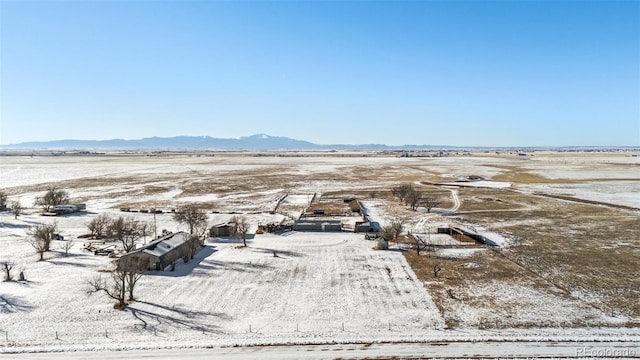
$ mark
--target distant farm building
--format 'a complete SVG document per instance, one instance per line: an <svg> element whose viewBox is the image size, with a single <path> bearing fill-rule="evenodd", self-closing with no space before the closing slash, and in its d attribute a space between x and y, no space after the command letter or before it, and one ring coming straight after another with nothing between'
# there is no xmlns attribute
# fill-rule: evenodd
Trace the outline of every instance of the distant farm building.
<svg viewBox="0 0 640 360"><path fill-rule="evenodd" d="M49 216L53 216L69 214L81 211L86 210L86 204L65 204L61 205L56 205L52 207L48 213L44 213L43 215Z"/></svg>
<svg viewBox="0 0 640 360"><path fill-rule="evenodd" d="M377 222L370 221L367 221L363 222L357 222L355 226L355 232L360 233L379 233L381 230L380 224Z"/></svg>
<svg viewBox="0 0 640 360"><path fill-rule="evenodd" d="M352 231L354 224L368 221L363 215L361 204L354 196L322 196L319 200L314 194L314 198L309 206L294 223L293 228L294 231L327 232L339 232L347 229ZM371 226L367 226L367 233Z"/></svg>
<svg viewBox="0 0 640 360"><path fill-rule="evenodd" d="M328 219L316 219L304 218L306 219L301 219L295 222L293 226L293 231L300 231L323 232L338 232L342 231L342 225L340 220Z"/></svg>
<svg viewBox="0 0 640 360"><path fill-rule="evenodd" d="M226 223L222 223L224 224L220 224L212 226L209 231L209 236L212 237L216 237L229 236L234 235L236 226L234 225L236 224Z"/></svg>
<svg viewBox="0 0 640 360"><path fill-rule="evenodd" d="M168 266L183 258L190 256L192 251L197 251L200 244L197 239L192 239L190 235L184 232L178 232L165 235L147 244L140 248L121 256L118 262L118 270L123 271L135 269L163 270Z"/></svg>

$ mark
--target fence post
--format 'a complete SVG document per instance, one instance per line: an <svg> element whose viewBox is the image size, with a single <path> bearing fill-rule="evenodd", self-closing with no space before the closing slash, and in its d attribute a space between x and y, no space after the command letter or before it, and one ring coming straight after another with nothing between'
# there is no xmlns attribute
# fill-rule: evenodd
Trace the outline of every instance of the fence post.
<svg viewBox="0 0 640 360"><path fill-rule="evenodd" d="M342 322L342 330L344 333L344 322Z"/></svg>
<svg viewBox="0 0 640 360"><path fill-rule="evenodd" d="M108 331L109 330L105 329L105 337L108 338Z"/></svg>
<svg viewBox="0 0 640 360"><path fill-rule="evenodd" d="M391 331L391 324L389 320L388 326L388 330Z"/></svg>
<svg viewBox="0 0 640 360"><path fill-rule="evenodd" d="M55 339L58 340L59 340L58 336L58 332L56 330L55 335Z"/></svg>

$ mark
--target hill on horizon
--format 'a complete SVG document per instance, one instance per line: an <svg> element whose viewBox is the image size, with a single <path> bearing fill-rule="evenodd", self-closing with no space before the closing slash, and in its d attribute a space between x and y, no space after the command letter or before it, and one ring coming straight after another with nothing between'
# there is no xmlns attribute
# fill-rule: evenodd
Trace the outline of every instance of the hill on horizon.
<svg viewBox="0 0 640 360"><path fill-rule="evenodd" d="M324 145L286 137L272 136L263 133L237 138L216 138L208 136L149 137L140 139L129 140L121 139L99 140L77 140L69 139L46 141L25 142L0 146L5 149L72 149L76 150L91 149L120 149L124 150L161 149L197 149L230 150L350 150L413 149L430 149L435 147L428 145L413 145L391 146L383 144L338 144ZM438 148L451 148L448 146L442 146Z"/></svg>

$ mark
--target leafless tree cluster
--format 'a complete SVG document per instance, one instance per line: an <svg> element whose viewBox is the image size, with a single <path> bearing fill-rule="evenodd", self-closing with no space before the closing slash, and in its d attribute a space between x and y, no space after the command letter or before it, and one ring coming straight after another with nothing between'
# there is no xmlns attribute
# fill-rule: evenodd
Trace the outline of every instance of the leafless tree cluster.
<svg viewBox="0 0 640 360"><path fill-rule="evenodd" d="M107 236L107 230L112 220L108 214L100 214L92 219L87 225L88 229L90 232L91 238L96 239L103 238Z"/></svg>
<svg viewBox="0 0 640 360"><path fill-rule="evenodd" d="M119 262L117 271L124 273L124 276L126 280L126 288L128 295L128 301L135 301L134 292L135 286L138 281L146 271L149 266L149 259L140 257L127 257L129 258L123 259Z"/></svg>
<svg viewBox="0 0 640 360"><path fill-rule="evenodd" d="M11 210L14 214L16 220L18 216L22 214L24 209L22 205L19 200L15 200L10 203ZM4 191L0 191L0 211L3 211L7 209L8 201L8 196Z"/></svg>
<svg viewBox="0 0 640 360"><path fill-rule="evenodd" d="M405 184L403 184L393 187L392 186L391 192L393 196L398 198L402 204L402 202L404 202L409 193L413 190L413 186L409 183Z"/></svg>
<svg viewBox="0 0 640 360"><path fill-rule="evenodd" d="M38 224L30 228L28 232L29 238L29 242L35 250L39 257L39 261L44 260L44 253L50 250L51 243L54 238L57 231L57 223L53 222L55 223L49 224Z"/></svg>
<svg viewBox="0 0 640 360"><path fill-rule="evenodd" d="M407 184L403 184L393 187L391 190L392 195L396 197L407 206L408 206L415 211L418 207L422 206L427 208L428 213L435 206L436 202L435 198L426 196L422 191L416 188L412 184L408 183Z"/></svg>
<svg viewBox="0 0 640 360"><path fill-rule="evenodd" d="M189 258L193 259L198 249L202 244L200 239L204 237L206 233L208 224L208 217L205 211L199 208L194 203L180 208L178 210L173 217L176 222L188 226L190 236L188 244L189 253L184 257L186 262Z"/></svg>
<svg viewBox="0 0 640 360"><path fill-rule="evenodd" d="M89 287L86 291L88 295L100 292L117 301L114 307L120 309L124 309L128 303L135 300L134 291L136 284L149 267L148 258L132 257L121 258L116 269L112 271L110 281L101 276L96 277L88 283Z"/></svg>
<svg viewBox="0 0 640 360"><path fill-rule="evenodd" d="M196 236L201 237L205 235L207 228L208 218L206 212L198 208L195 204L191 204L180 208L178 210L173 216L174 220L179 223L187 225L189 228L189 233Z"/></svg>
<svg viewBox="0 0 640 360"><path fill-rule="evenodd" d="M125 217L121 216L112 220L108 225L106 231L108 237L119 241L122 245L122 247L125 252L129 252L134 249L136 245L136 241L145 236L148 230L147 222L140 221L132 217Z"/></svg>
<svg viewBox="0 0 640 360"><path fill-rule="evenodd" d="M42 206L46 211L50 211L53 206L67 204L69 203L69 197L67 192L58 188L59 187L53 186L48 188L44 196L35 198L35 205Z"/></svg>
<svg viewBox="0 0 640 360"><path fill-rule="evenodd" d="M400 218L393 218L390 223L382 227L380 235L384 239L388 241L394 241L399 242L399 237L402 233L405 221Z"/></svg>

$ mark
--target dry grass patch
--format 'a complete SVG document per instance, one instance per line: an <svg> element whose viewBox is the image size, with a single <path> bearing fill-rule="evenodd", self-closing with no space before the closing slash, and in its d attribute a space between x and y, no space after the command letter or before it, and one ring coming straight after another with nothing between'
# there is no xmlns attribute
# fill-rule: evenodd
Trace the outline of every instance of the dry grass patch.
<svg viewBox="0 0 640 360"><path fill-rule="evenodd" d="M469 327L484 328L574 327L600 325L604 323L600 312L539 277L493 250L461 249L463 254L467 250L472 254L468 256L446 255L453 249L440 249L419 256L414 252L406 252L405 256L418 277L425 283L449 328ZM435 277L434 270L436 266L442 269Z"/></svg>
<svg viewBox="0 0 640 360"><path fill-rule="evenodd" d="M552 179L529 172L529 169L517 166L492 165L493 167L505 170L492 177L492 181L498 181L511 182L517 184L531 184L535 183L539 184L550 183L561 183L563 184L578 183L579 181L571 179Z"/></svg>
<svg viewBox="0 0 640 360"><path fill-rule="evenodd" d="M608 314L628 318L630 323L637 323L640 316L640 278L636 275L640 265L640 224L636 211L523 194L511 191L492 191L488 189L465 189L460 191L462 202L460 218L467 223L478 224L507 235L518 241L504 253L507 257ZM513 205L519 211L503 211L505 203ZM486 197L502 200L482 201L475 203L471 200ZM485 205L487 211L464 211L468 209L480 209ZM528 209L521 209L525 204Z"/></svg>

